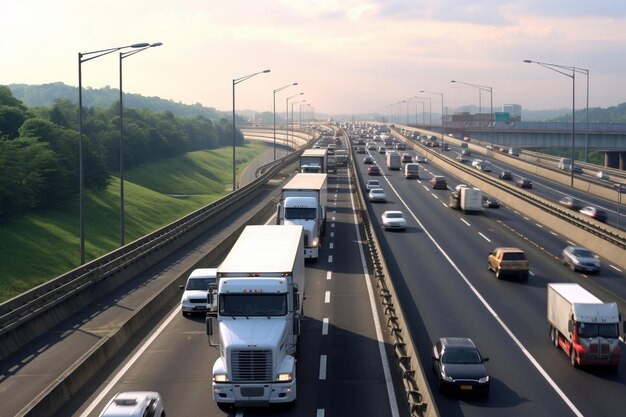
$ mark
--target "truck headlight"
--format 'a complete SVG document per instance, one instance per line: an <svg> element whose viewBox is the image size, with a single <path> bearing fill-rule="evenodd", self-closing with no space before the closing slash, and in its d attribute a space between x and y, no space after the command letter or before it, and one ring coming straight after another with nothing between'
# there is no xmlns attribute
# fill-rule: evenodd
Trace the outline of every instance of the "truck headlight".
<svg viewBox="0 0 626 417"><path fill-rule="evenodd" d="M315 238L312 242L312 247L317 247L319 243L319 239L317 238Z"/></svg>
<svg viewBox="0 0 626 417"><path fill-rule="evenodd" d="M228 382L228 377L226 373L216 373L218 374L214 374L213 377L214 382Z"/></svg>
<svg viewBox="0 0 626 417"><path fill-rule="evenodd" d="M293 380L293 374L290 372L286 372L288 373L279 373L278 376L277 380L281 382L289 382Z"/></svg>

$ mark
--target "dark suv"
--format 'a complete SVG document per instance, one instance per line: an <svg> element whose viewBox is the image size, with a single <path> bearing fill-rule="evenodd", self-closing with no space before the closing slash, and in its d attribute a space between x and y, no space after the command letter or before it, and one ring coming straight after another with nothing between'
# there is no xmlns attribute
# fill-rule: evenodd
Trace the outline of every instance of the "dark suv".
<svg viewBox="0 0 626 417"><path fill-rule="evenodd" d="M447 182L444 176L433 176L431 183L432 188L437 189L447 189Z"/></svg>

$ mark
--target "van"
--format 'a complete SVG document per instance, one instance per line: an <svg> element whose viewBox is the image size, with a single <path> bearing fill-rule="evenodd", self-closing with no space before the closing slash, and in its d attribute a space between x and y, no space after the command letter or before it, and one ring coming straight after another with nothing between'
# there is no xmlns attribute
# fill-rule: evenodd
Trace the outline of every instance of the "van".
<svg viewBox="0 0 626 417"><path fill-rule="evenodd" d="M508 149L508 154L512 156L519 156L521 152L521 149L518 147L512 147Z"/></svg>
<svg viewBox="0 0 626 417"><path fill-rule="evenodd" d="M185 286L180 286L184 291L180 303L183 316L189 315L193 313L217 312L217 268L200 268L192 271L188 278ZM209 303L209 290L212 294L212 303Z"/></svg>
<svg viewBox="0 0 626 417"><path fill-rule="evenodd" d="M567 170L569 171L571 169L572 161L570 158L560 158L559 160L558 167L559 169L563 170Z"/></svg>
<svg viewBox="0 0 626 417"><path fill-rule="evenodd" d="M419 168L420 168L419 164L415 163L406 163L404 167L404 175L406 179L419 179Z"/></svg>

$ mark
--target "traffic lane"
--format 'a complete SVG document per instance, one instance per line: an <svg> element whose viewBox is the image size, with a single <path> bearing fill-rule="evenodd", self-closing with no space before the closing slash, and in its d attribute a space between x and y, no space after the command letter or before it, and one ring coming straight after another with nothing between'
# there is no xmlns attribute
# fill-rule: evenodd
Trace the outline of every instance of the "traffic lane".
<svg viewBox="0 0 626 417"><path fill-rule="evenodd" d="M447 262L439 249L434 246L424 231L417 227L410 227L405 233L389 232L383 233L383 251L404 312L424 367L429 370L432 346L439 337L452 336L471 337L484 354L492 358L486 365L493 380L490 394L488 399L465 397L460 399L439 395L436 377L428 371L428 379L441 415L450 416L501 416L504 409L507 416L540 415L572 415L530 364L521 351L504 332L497 322L471 293L451 265Z"/></svg>
<svg viewBox="0 0 626 417"><path fill-rule="evenodd" d="M565 387L574 392L582 386L594 382L587 380L581 381L582 385L573 386L569 377L561 378L562 374L548 366L556 359L552 355L545 357L546 353L551 353L547 330L537 332L537 323L542 323L545 328L546 282L571 282L570 272L564 269L555 261L526 240L516 235L494 233L493 238L502 240L493 243L504 246L518 246L526 252L531 264L531 270L535 273L526 284L512 280L502 281L496 280L493 274L488 272L486 266L486 258L491 246L479 239L466 225L448 218L456 212L448 210L437 214L438 204L425 196L413 196L409 193L406 199L410 208L412 203L416 204L414 210L434 236L454 236L454 239L443 239L441 244L472 283L519 338L561 387ZM610 411L615 404L613 395L598 403L595 398L584 398L581 402L592 410L593 415ZM612 378L603 382L611 392ZM583 397L576 394L576 398ZM621 381L619 376L616 381Z"/></svg>

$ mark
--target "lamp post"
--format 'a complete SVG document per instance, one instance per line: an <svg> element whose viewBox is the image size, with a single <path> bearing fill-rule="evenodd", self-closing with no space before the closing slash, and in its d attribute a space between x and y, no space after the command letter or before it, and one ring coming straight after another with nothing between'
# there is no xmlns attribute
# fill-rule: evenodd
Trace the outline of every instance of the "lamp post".
<svg viewBox="0 0 626 417"><path fill-rule="evenodd" d="M80 249L80 265L84 264L85 256L85 246L83 194L84 194L83 144L82 101L82 63L118 51L129 48L144 48L149 46L149 43L137 43L129 45L82 53L78 52L78 65L79 115L79 227Z"/></svg>
<svg viewBox="0 0 626 417"><path fill-rule="evenodd" d="M271 70L267 69L262 71L254 73L238 78L232 80L232 97L233 101L232 116L232 129L233 133L232 154L232 171L233 191L237 190L236 189L236 131L235 108L235 86L240 83L249 79L259 74L272 72Z"/></svg>
<svg viewBox="0 0 626 417"><path fill-rule="evenodd" d="M456 80L452 80L450 82L464 85L475 88L479 89L479 108L481 107L480 96L482 91L488 91L490 94L490 120L490 135L491 145L493 149L494 144L494 140L493 129L495 121L493 110L493 89L492 87L476 84ZM479 114L479 124L481 119ZM482 125L481 127L481 134L482 132Z"/></svg>
<svg viewBox="0 0 626 417"><path fill-rule="evenodd" d="M287 133L286 141L287 146L289 142L289 101L293 98L305 94L302 92L295 94L286 98L286 135Z"/></svg>
<svg viewBox="0 0 626 417"><path fill-rule="evenodd" d="M294 118L293 108L294 104L296 104L306 102L306 100L301 100L299 101L298 101L291 103L291 140L292 146L295 150L296 146L295 145L294 134L294 123L295 125Z"/></svg>
<svg viewBox="0 0 626 417"><path fill-rule="evenodd" d="M274 151L274 160L276 160L276 93L281 91L291 86L293 86L298 85L298 81L273 90L273 129Z"/></svg>
<svg viewBox="0 0 626 417"><path fill-rule="evenodd" d="M440 95L441 97L441 148L441 152L443 152L444 138L445 131L444 126L444 93L421 90L420 93L424 93L431 94Z"/></svg>
<svg viewBox="0 0 626 417"><path fill-rule="evenodd" d="M431 99L430 97L426 97L414 96L415 97L411 97L411 99L424 100L428 100L429 104L429 125L432 126L432 112ZM424 120L424 125L425 123L425 118ZM424 119L424 114L423 117Z"/></svg>
<svg viewBox="0 0 626 417"><path fill-rule="evenodd" d="M119 52L119 100L120 104L119 111L120 128L119 151L120 186L120 246L124 246L125 242L125 221L124 198L124 182L123 159L123 99L123 87L122 67L123 59L143 51L148 48L162 46L162 42L157 42L142 48L125 52Z"/></svg>
<svg viewBox="0 0 626 417"><path fill-rule="evenodd" d="M572 130L571 137L572 135L571 166L570 165L571 174L570 186L574 187L574 177L575 155L575 77L576 73L581 73L586 74L588 80L589 74L589 70L572 66L568 66L528 60L524 60L525 63L534 63L572 79ZM563 71L571 71L571 73L565 72ZM588 108L587 110L587 116L588 114ZM587 124L588 126L588 119ZM587 142L587 135L586 140Z"/></svg>

